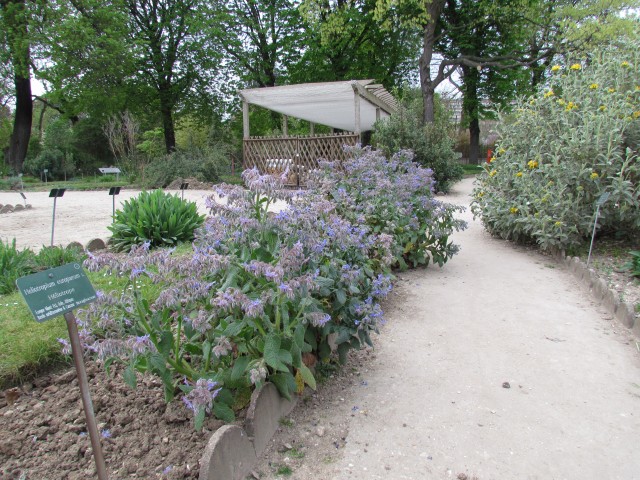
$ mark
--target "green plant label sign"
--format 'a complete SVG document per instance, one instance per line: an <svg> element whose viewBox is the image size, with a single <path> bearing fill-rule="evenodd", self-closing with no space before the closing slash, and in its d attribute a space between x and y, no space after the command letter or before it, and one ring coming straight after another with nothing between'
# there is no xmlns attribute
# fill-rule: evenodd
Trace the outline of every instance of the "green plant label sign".
<svg viewBox="0 0 640 480"><path fill-rule="evenodd" d="M79 263L73 263L23 277L16 281L18 288L35 318L40 323L53 317L61 315L80 306L91 302L97 298L96 293L86 274Z"/></svg>

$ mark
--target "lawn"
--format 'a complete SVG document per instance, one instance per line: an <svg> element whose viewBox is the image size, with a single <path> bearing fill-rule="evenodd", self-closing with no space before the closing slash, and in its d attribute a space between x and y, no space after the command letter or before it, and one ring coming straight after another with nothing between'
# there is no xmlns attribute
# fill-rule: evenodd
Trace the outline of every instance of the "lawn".
<svg viewBox="0 0 640 480"><path fill-rule="evenodd" d="M60 345L57 339L62 338L68 339L66 324L62 316L40 323L36 322L19 292L0 296L0 390L16 384L61 363L68 363L70 360L60 355ZM104 291L121 290L126 286L127 278L101 273L88 272L88 276L95 289ZM144 297L157 295L157 287L147 282L142 289Z"/></svg>

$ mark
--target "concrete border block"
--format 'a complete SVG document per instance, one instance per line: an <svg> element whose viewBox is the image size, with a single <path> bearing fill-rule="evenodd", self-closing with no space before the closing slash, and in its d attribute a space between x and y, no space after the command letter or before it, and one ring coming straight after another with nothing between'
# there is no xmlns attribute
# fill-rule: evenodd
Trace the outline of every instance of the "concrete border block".
<svg viewBox="0 0 640 480"><path fill-rule="evenodd" d="M624 325L628 328L633 328L635 321L635 316L634 307L631 303L625 302L621 302L616 312L616 318Z"/></svg>
<svg viewBox="0 0 640 480"><path fill-rule="evenodd" d="M17 204L14 206L14 210L15 212L24 210L26 208L21 204Z"/></svg>
<svg viewBox="0 0 640 480"><path fill-rule="evenodd" d="M90 252L92 252L106 249L106 245L104 241L103 240L99 238L95 238L95 239L90 240L86 245L85 249Z"/></svg>
<svg viewBox="0 0 640 480"><path fill-rule="evenodd" d="M599 279L598 275L597 274L594 270L589 269L588 272L588 285L590 289L594 289L594 288L597 283Z"/></svg>
<svg viewBox="0 0 640 480"><path fill-rule="evenodd" d="M640 337L640 320L638 321L634 321L634 323L632 327L631 328L633 333L638 337ZM633 310L632 308L632 312L633 314Z"/></svg>
<svg viewBox="0 0 640 480"><path fill-rule="evenodd" d="M66 249L74 249L84 250L84 246L79 242L75 241L71 241L66 247Z"/></svg>
<svg viewBox="0 0 640 480"><path fill-rule="evenodd" d="M602 302L605 306L611 313L611 314L615 315L618 306L620 302L616 295L615 295L613 291L607 289L607 290L603 296Z"/></svg>
<svg viewBox="0 0 640 480"><path fill-rule="evenodd" d="M601 278L600 277L596 283L595 291L596 293L596 298L598 301L602 301L607 293L609 291L607 282L603 279Z"/></svg>
<svg viewBox="0 0 640 480"><path fill-rule="evenodd" d="M264 450L278 428L280 419L290 413L297 403L297 397L292 397L291 401L282 398L274 384L268 382L259 389L253 392L250 405L245 418L245 429L250 438L252 439L256 454L260 455Z"/></svg>
<svg viewBox="0 0 640 480"><path fill-rule="evenodd" d="M201 458L199 480L242 480L250 473L251 469L257 462L257 456L255 450L244 429L236 425L224 425L212 435Z"/></svg>
<svg viewBox="0 0 640 480"><path fill-rule="evenodd" d="M8 204L6 205L5 205L1 208L0 209L0 214L12 213L13 211L13 206Z"/></svg>

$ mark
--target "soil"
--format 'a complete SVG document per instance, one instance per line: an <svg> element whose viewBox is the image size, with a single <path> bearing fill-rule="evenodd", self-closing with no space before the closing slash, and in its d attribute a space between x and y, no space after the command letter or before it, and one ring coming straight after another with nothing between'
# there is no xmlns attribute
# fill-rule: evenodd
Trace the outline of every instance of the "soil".
<svg viewBox="0 0 640 480"><path fill-rule="evenodd" d="M198 479L200 458L211 435L223 423L210 417L201 432L194 431L192 416L183 403L178 401L166 405L161 383L153 377L139 378L140 382L135 390L124 384L120 374L107 375L101 367L88 361L87 368L91 394L109 478L170 479ZM11 389L0 402L0 479L43 480L77 480L96 477L94 462L75 371L69 369L61 373L44 376L18 389Z"/></svg>
<svg viewBox="0 0 640 480"><path fill-rule="evenodd" d="M616 292L620 300L634 305L636 313L636 322L640 321L640 278L632 277L629 265L631 261L630 251L640 251L640 239L632 240L596 239L589 265L598 275L606 281L610 289ZM583 254L579 257L586 263L588 259L588 254Z"/></svg>

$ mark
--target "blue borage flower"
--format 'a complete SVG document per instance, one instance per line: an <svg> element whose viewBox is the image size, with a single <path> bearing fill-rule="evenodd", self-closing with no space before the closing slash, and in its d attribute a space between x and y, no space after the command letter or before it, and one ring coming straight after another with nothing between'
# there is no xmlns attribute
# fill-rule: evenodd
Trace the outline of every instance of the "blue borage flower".
<svg viewBox="0 0 640 480"><path fill-rule="evenodd" d="M203 378L199 379L193 384L186 379L184 379L185 385L192 386L191 390L182 398L184 404L196 414L202 409L209 413L213 405L214 400L220 392L221 388L218 383L210 379Z"/></svg>

